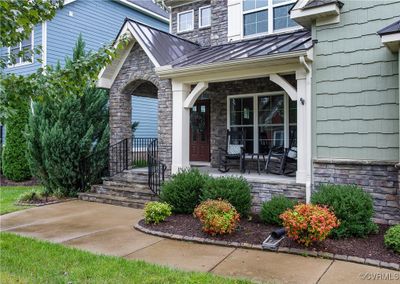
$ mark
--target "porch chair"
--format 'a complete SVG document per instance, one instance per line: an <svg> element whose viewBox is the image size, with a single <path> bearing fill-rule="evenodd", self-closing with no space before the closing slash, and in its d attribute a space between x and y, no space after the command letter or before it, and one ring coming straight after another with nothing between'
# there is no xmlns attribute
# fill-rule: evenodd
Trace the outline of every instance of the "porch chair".
<svg viewBox="0 0 400 284"><path fill-rule="evenodd" d="M218 170L223 173L229 172L230 168L235 162L239 160L240 170L243 174L245 170L245 132L242 130L230 131L232 130L227 130L226 141L226 148L219 148L219 165Z"/></svg>
<svg viewBox="0 0 400 284"><path fill-rule="evenodd" d="M290 131L289 144L289 148L279 147L271 147L267 159L265 169L266 173L270 172L271 173L281 175L289 175L293 173L297 170L297 148L294 144L296 137L296 130ZM273 167L274 161L277 166Z"/></svg>

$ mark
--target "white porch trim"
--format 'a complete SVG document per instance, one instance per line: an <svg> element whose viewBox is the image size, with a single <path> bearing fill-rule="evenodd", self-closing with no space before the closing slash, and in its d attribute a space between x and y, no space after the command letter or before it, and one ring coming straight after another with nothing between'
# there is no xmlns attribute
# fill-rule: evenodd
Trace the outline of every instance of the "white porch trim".
<svg viewBox="0 0 400 284"><path fill-rule="evenodd" d="M271 81L282 87L292 100L297 100L297 90L284 78L277 74L270 74L269 78L270 78Z"/></svg>
<svg viewBox="0 0 400 284"><path fill-rule="evenodd" d="M184 107L187 108L192 108L194 104L198 98L208 87L208 82L199 82L186 99L184 103Z"/></svg>
<svg viewBox="0 0 400 284"><path fill-rule="evenodd" d="M171 171L173 175L181 169L190 168L189 153L190 125L189 127L190 115L190 109L184 107L184 103L188 96L190 92L190 84L185 84L176 80L172 80L172 90L173 94L172 99L172 159Z"/></svg>

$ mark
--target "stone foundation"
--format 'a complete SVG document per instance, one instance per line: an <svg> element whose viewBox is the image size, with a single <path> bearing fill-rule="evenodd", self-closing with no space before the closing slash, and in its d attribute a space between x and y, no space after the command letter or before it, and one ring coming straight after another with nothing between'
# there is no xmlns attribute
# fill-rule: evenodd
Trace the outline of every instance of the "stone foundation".
<svg viewBox="0 0 400 284"><path fill-rule="evenodd" d="M317 188L319 184L325 183L342 184L354 184L361 187L373 197L375 213L374 218L375 222L385 224L396 224L400 223L400 214L399 197L400 193L399 186L399 172L394 162L360 161L322 160L314 160L314 188Z"/></svg>
<svg viewBox="0 0 400 284"><path fill-rule="evenodd" d="M252 212L257 214L260 213L263 202L268 201L274 196L282 195L287 197L301 202L305 202L305 193L306 189L304 184L300 184L293 182L283 182L261 181L254 181L248 180L252 188L251 190L252 200Z"/></svg>

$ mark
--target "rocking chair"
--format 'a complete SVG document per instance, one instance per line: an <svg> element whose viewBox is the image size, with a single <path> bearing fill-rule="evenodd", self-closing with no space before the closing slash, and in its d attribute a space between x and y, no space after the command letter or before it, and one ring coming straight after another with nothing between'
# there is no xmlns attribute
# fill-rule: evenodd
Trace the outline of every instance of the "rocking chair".
<svg viewBox="0 0 400 284"><path fill-rule="evenodd" d="M270 172L271 173L281 175L289 175L293 173L297 170L297 147L293 145L295 140L296 134L296 130L291 131L289 141L289 148L279 147L271 147L267 159L265 169L266 173ZM274 161L278 166L272 169L272 161Z"/></svg>
<svg viewBox="0 0 400 284"><path fill-rule="evenodd" d="M243 174L245 170L245 132L241 130L239 131L235 131L227 130L226 141L226 148L219 148L219 165L218 170L224 173L228 172L231 168L230 168L235 162L239 160L240 170Z"/></svg>

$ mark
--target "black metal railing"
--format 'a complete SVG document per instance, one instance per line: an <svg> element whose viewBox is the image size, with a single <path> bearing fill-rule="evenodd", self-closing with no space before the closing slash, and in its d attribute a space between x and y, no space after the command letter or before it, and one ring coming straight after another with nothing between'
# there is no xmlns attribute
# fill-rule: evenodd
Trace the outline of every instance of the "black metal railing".
<svg viewBox="0 0 400 284"><path fill-rule="evenodd" d="M109 151L109 175L110 177L123 172L124 171L129 169L130 167L131 142L131 138L126 138L110 146Z"/></svg>
<svg viewBox="0 0 400 284"><path fill-rule="evenodd" d="M155 138L133 138L132 141L132 167L135 168L143 168L148 166L148 159L147 150L148 146Z"/></svg>
<svg viewBox="0 0 400 284"><path fill-rule="evenodd" d="M147 149L148 173L148 184L150 189L154 194L159 195L161 190L161 186L165 178L166 165L161 162L159 158L158 143L158 139L153 139L148 145Z"/></svg>

